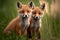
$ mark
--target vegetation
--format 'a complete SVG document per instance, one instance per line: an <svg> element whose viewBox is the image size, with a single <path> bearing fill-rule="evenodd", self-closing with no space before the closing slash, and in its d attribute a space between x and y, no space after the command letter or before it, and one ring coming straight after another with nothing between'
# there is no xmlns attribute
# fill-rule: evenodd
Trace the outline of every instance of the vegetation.
<svg viewBox="0 0 60 40"><path fill-rule="evenodd" d="M7 24L14 18L18 15L16 3L17 1L21 1L23 4L27 4L30 0L0 0L0 40L26 40L26 38L22 36L21 37L16 35L15 31L13 32L9 35L7 35L3 34L3 31ZM53 16L45 14L42 20L41 34L41 39L44 40L60 40L60 20L59 22L60 18L60 12L56 12L56 17L53 17ZM39 7L39 2L37 0L33 0L33 1L37 7L38 5ZM48 1L49 5L51 2L51 0L45 0ZM48 13L50 14L52 12Z"/></svg>

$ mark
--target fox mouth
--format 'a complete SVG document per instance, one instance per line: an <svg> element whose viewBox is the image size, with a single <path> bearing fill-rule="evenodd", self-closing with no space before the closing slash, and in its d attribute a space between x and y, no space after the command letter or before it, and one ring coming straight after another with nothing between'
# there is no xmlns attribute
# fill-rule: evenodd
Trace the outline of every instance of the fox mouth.
<svg viewBox="0 0 60 40"><path fill-rule="evenodd" d="M38 17L34 16L31 17L35 20L39 20L40 19L38 15Z"/></svg>
<svg viewBox="0 0 60 40"><path fill-rule="evenodd" d="M20 17L24 18L28 18L28 15L23 15Z"/></svg>
<svg viewBox="0 0 60 40"><path fill-rule="evenodd" d="M36 16L33 15L32 18L35 20L40 20L43 16L44 15Z"/></svg>
<svg viewBox="0 0 60 40"><path fill-rule="evenodd" d="M31 14L25 15L21 13L22 14L19 14L20 17L24 19L28 18L32 15L29 15Z"/></svg>

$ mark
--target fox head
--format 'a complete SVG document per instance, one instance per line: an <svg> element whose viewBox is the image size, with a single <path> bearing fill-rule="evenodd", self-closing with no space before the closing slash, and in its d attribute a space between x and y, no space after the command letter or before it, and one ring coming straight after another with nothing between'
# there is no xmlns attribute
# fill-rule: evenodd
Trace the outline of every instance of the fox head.
<svg viewBox="0 0 60 40"><path fill-rule="evenodd" d="M43 17L43 12L45 8L45 4L43 4L39 7L36 6L36 8L35 6L32 12L32 17L34 20L38 20Z"/></svg>
<svg viewBox="0 0 60 40"><path fill-rule="evenodd" d="M31 15L32 10L34 7L34 6L33 2L30 2L30 3L26 5L25 3L24 6L21 2L17 2L18 12L20 17L25 18L25 19L30 17Z"/></svg>

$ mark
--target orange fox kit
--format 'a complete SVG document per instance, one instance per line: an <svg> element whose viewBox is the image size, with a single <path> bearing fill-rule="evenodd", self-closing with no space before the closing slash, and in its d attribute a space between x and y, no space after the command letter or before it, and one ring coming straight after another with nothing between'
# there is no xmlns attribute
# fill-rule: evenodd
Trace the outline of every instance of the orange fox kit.
<svg viewBox="0 0 60 40"><path fill-rule="evenodd" d="M45 7L45 4L41 5L41 7L34 7L33 11L32 12L32 16L30 21L30 25L28 29L29 38L32 38L32 35L33 33L36 34L37 38L40 39L40 21L43 16L43 11Z"/></svg>
<svg viewBox="0 0 60 40"><path fill-rule="evenodd" d="M27 28L29 27L30 21L29 23L31 14L32 10L33 6L34 7L32 2L31 1L28 5L24 5L19 2L17 2L18 12L19 13L18 16L11 21L4 30L3 32L7 34L11 33L11 31L16 30L16 32L19 36L20 35L23 33L25 34L23 35L27 34Z"/></svg>

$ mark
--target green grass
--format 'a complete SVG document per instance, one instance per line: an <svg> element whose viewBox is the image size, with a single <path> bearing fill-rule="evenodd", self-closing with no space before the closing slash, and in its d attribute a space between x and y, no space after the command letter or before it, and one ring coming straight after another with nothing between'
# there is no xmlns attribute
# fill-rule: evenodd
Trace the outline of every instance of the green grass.
<svg viewBox="0 0 60 40"><path fill-rule="evenodd" d="M16 35L15 31L14 33L13 31L10 35L6 35L2 33L3 31L3 30L10 21L18 15L16 3L18 0L0 0L0 40L26 40L26 37L22 36L21 37ZM54 17L50 15L48 16L46 13L44 16L42 22L41 35L41 39L44 40L60 40L60 12L56 12L56 17ZM20 0L23 4L27 4L30 0ZM39 2L37 0L33 0L33 1L37 7L38 5L39 7ZM51 1L51 0L47 0L49 3L50 5Z"/></svg>

